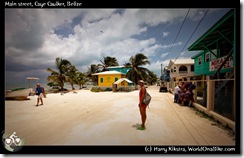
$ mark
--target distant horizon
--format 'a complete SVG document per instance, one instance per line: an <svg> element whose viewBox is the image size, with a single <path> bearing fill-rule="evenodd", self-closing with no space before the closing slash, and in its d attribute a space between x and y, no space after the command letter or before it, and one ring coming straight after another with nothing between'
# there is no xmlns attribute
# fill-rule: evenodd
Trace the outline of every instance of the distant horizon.
<svg viewBox="0 0 244 158"><path fill-rule="evenodd" d="M25 83L23 82L13 83L13 82L11 83L7 83L7 85L5 81L5 90L9 90L11 89L23 87L24 88L33 88L35 89L36 87L36 83L35 81L31 81L30 83L30 87L29 86L27 79ZM50 89L51 89L53 88L49 86L48 87L47 82L37 82L40 83L40 86L47 90ZM64 86L64 88L71 90L71 85L69 83L65 83ZM74 84L74 87L76 90L79 89L79 85Z"/></svg>

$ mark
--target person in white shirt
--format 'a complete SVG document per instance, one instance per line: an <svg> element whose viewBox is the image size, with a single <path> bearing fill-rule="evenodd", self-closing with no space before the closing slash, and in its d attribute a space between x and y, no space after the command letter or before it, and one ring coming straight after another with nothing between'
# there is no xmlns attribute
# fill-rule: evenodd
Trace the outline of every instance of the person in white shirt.
<svg viewBox="0 0 244 158"><path fill-rule="evenodd" d="M178 103L179 97L178 98L178 93L180 90L178 82L174 90L174 102L177 103Z"/></svg>

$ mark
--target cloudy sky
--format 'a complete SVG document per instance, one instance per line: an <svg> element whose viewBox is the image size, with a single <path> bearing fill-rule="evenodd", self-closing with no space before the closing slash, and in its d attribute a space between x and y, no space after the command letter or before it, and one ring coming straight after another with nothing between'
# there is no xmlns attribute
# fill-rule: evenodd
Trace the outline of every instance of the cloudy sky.
<svg viewBox="0 0 244 158"><path fill-rule="evenodd" d="M187 52L187 48L221 18L224 14L228 12L230 8L206 8L196 9L192 8L162 9L159 8L155 9L115 9L45 9L17 9L9 8L5 10L5 82L6 88L27 82L26 77L30 76L39 77L41 83L46 83L46 77L51 74L45 70L49 68L55 69L55 59L58 57L68 60L82 72L87 72L87 67L93 64L99 64L103 57L115 57L120 65L128 62L130 57L138 53L142 53L146 55L152 64L144 66L160 76L161 64L166 67L171 59L173 61L180 58L190 58L198 52Z"/></svg>

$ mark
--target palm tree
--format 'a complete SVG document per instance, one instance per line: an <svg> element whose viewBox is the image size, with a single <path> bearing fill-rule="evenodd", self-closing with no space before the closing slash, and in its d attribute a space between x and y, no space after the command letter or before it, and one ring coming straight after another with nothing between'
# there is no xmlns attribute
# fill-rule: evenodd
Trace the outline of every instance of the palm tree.
<svg viewBox="0 0 244 158"><path fill-rule="evenodd" d="M80 88L78 89L82 89L83 86L88 80L82 72L76 72L75 82L78 86L79 85Z"/></svg>
<svg viewBox="0 0 244 158"><path fill-rule="evenodd" d="M88 71L86 75L86 77L90 78L92 81L92 82L96 83L97 81L97 76L93 76L92 74L99 72L98 70L98 66L94 64L90 64L92 65L89 67L88 66Z"/></svg>
<svg viewBox="0 0 244 158"><path fill-rule="evenodd" d="M107 67L112 66L118 66L119 65L117 59L114 57L113 57L108 56L104 58L104 63Z"/></svg>
<svg viewBox="0 0 244 158"><path fill-rule="evenodd" d="M106 58L105 56L103 61L101 60L100 60L102 64L98 64L98 67L102 67L102 71L108 71L107 67L114 66L119 66L117 59L114 57L107 56Z"/></svg>
<svg viewBox="0 0 244 158"><path fill-rule="evenodd" d="M65 72L68 66L72 65L71 64L69 61L61 58L56 58L55 65L58 71L58 72L54 70L50 69L52 68L47 68L47 71L51 72L51 75L47 77L48 82L49 81L53 81L53 82L58 84L61 88L61 90L63 90L64 84L65 80L66 82L65 76Z"/></svg>
<svg viewBox="0 0 244 158"><path fill-rule="evenodd" d="M77 70L78 71L75 66L71 65L67 65L69 66L65 67L65 77L66 75L65 81L69 82L71 84L72 90L76 89L74 87L74 85L76 78L75 79L76 75Z"/></svg>
<svg viewBox="0 0 244 158"><path fill-rule="evenodd" d="M123 66L130 67L131 67L131 68L126 75L128 76L126 77L134 82L134 84L137 84L138 81L142 79L142 80L146 80L147 76L151 73L151 71L143 67L140 67L147 64L150 64L150 62L147 57L143 54L141 53L139 53L134 56L133 56L129 59L129 63L127 63Z"/></svg>
<svg viewBox="0 0 244 158"><path fill-rule="evenodd" d="M147 80L146 78L146 82L150 84L151 85L155 84L157 81L157 75L155 73L151 72L148 74Z"/></svg>

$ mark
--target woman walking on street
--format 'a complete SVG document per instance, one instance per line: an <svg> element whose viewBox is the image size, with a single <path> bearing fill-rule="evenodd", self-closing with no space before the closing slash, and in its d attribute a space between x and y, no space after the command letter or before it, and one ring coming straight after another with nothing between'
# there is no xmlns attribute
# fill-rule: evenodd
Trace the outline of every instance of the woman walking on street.
<svg viewBox="0 0 244 158"><path fill-rule="evenodd" d="M43 95L44 91L43 93L43 88L39 86L41 85L38 83L37 84L37 85L35 93L38 97L37 100L37 105L36 106L40 105L39 104L39 101L41 101L41 105L43 105L43 98L42 100Z"/></svg>

